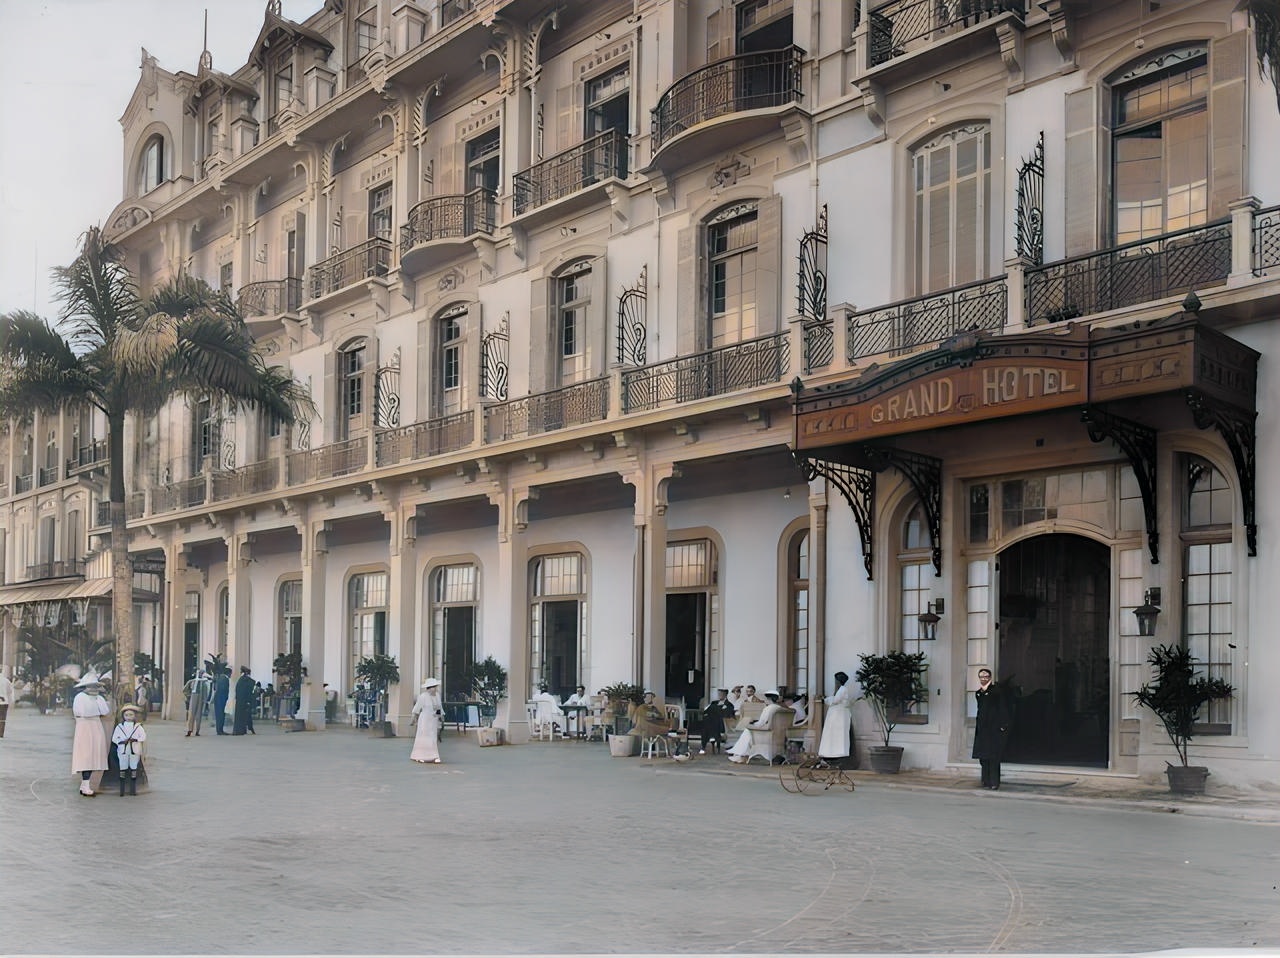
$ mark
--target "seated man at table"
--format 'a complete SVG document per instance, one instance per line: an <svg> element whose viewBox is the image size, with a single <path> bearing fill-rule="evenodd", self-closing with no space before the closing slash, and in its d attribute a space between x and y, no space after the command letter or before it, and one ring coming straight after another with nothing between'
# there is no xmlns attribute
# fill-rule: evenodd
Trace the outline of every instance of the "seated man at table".
<svg viewBox="0 0 1280 958"><path fill-rule="evenodd" d="M590 697L586 692L584 685L578 685L572 695L565 699L564 706L581 706L587 710L572 709L567 712L568 729L571 734L582 734L585 730L585 719L589 712L591 705Z"/></svg>
<svg viewBox="0 0 1280 958"><path fill-rule="evenodd" d="M709 746L716 750L720 747L726 726L726 720L734 717L735 709L728 696L728 689L718 689L716 698L709 703L703 711L701 722L701 748L699 754L705 754Z"/></svg>
<svg viewBox="0 0 1280 958"><path fill-rule="evenodd" d="M671 724L664 708L656 703L654 693L650 690L645 690L643 703L631 705L630 716L632 724L631 734L643 737L651 737L657 735L664 735L671 730Z"/></svg>
<svg viewBox="0 0 1280 958"><path fill-rule="evenodd" d="M541 725L549 723L560 728L564 728L564 713L557 698L549 692L548 686L544 684L539 687L539 691L532 699L536 704L536 721Z"/></svg>

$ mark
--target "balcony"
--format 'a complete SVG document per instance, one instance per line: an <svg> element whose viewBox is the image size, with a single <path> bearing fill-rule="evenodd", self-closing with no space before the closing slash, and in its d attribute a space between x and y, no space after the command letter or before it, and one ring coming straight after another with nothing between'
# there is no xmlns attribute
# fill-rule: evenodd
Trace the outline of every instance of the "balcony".
<svg viewBox="0 0 1280 958"><path fill-rule="evenodd" d="M473 0L440 0L438 8L439 28L442 29L461 19L471 12L473 5Z"/></svg>
<svg viewBox="0 0 1280 958"><path fill-rule="evenodd" d="M894 0L870 11L867 29L867 67L873 70L894 60L938 45L1005 14L1022 18L1025 8L1025 0ZM989 31L974 31L987 35Z"/></svg>
<svg viewBox="0 0 1280 958"><path fill-rule="evenodd" d="M465 194L430 197L412 208L400 232L401 269L416 274L469 250L475 236L481 234L492 235L496 224L496 194L491 190L477 189Z"/></svg>
<svg viewBox="0 0 1280 958"><path fill-rule="evenodd" d="M37 484L42 487L56 483L59 478L59 470L57 466L40 467L37 474Z"/></svg>
<svg viewBox="0 0 1280 958"><path fill-rule="evenodd" d="M33 564L28 566L26 570L26 580L31 581L84 575L84 561L77 559L66 559Z"/></svg>
<svg viewBox="0 0 1280 958"><path fill-rule="evenodd" d="M367 279L386 276L390 269L391 253L391 243L387 238L375 237L312 266L309 271L308 300L316 300Z"/></svg>
<svg viewBox="0 0 1280 958"><path fill-rule="evenodd" d="M608 379L601 378L488 406L485 410L485 442L496 442L543 433L604 420L608 414Z"/></svg>
<svg viewBox="0 0 1280 958"><path fill-rule="evenodd" d="M152 488L151 514L156 514L192 508L202 505L206 502L208 491L205 475L198 475L191 478ZM131 509L126 518L134 518Z"/></svg>
<svg viewBox="0 0 1280 958"><path fill-rule="evenodd" d="M25 475L15 475L13 486L15 495L30 491L33 487L34 481L34 476L29 473Z"/></svg>
<svg viewBox="0 0 1280 958"><path fill-rule="evenodd" d="M1224 284L1231 271L1232 240L1229 221L1180 231L1026 270L1026 324L1032 324L1067 320L1154 301Z"/></svg>
<svg viewBox="0 0 1280 958"><path fill-rule="evenodd" d="M90 444L78 447L73 456L66 461L66 473L68 477L72 476L81 472L106 467L109 457L109 449L107 440L93 440Z"/></svg>
<svg viewBox="0 0 1280 958"><path fill-rule="evenodd" d="M623 411L629 413L707 398L744 389L774 384L783 380L788 373L790 352L788 335L784 333L769 335L692 355L622 372L622 393Z"/></svg>
<svg viewBox="0 0 1280 958"><path fill-rule="evenodd" d="M1259 210L1254 213L1252 219L1252 271L1255 276L1262 276L1270 269L1280 267L1280 206Z"/></svg>
<svg viewBox="0 0 1280 958"><path fill-rule="evenodd" d="M340 441L316 449L295 451L288 454L286 461L286 483L291 486L351 474L362 470L368 462L369 442L364 436Z"/></svg>
<svg viewBox="0 0 1280 958"><path fill-rule="evenodd" d="M975 330L1000 331L1008 321L1008 292L1005 276L952 288L932 295L905 300L872 310L856 313L849 317L847 335L847 360L851 363L863 357L879 355L899 355L919 347L940 342L960 333Z"/></svg>
<svg viewBox="0 0 1280 958"><path fill-rule="evenodd" d="M257 317L266 318L295 313L300 309L302 301L302 279L294 277L279 280L256 282L242 286L238 293L238 306L241 313L246 319Z"/></svg>
<svg viewBox="0 0 1280 958"><path fill-rule="evenodd" d="M462 412L378 433L375 442L375 462L378 467L393 465L408 461L416 461L462 449L470 445L474 439L474 416L472 410Z"/></svg>
<svg viewBox="0 0 1280 958"><path fill-rule="evenodd" d="M664 92L652 114L653 164L677 166L714 153L723 153L726 143L743 144L779 126L779 112L799 107L803 96L800 84L804 51L794 46L779 50L745 54L716 61L681 78Z"/></svg>
<svg viewBox="0 0 1280 958"><path fill-rule="evenodd" d="M212 476L210 495L211 501L217 502L269 492L277 487L280 471L278 459L270 459L250 464L236 470L216 473Z"/></svg>
<svg viewBox="0 0 1280 958"><path fill-rule="evenodd" d="M625 134L616 130L608 130L516 174L514 178L514 213L519 216L544 205L578 193L593 185L609 179L625 179L628 172L628 142Z"/></svg>

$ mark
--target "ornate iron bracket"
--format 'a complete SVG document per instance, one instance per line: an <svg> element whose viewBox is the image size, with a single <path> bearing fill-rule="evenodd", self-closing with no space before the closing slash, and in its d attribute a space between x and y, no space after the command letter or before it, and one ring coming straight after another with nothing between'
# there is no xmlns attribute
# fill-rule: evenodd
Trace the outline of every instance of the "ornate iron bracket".
<svg viewBox="0 0 1280 958"><path fill-rule="evenodd" d="M1192 413L1196 426L1200 429L1216 428L1226 443L1233 459L1240 488L1248 553L1252 558L1257 556L1257 532L1255 502L1256 464L1256 411L1251 412L1215 399L1196 389L1186 391L1186 401Z"/></svg>
<svg viewBox="0 0 1280 958"><path fill-rule="evenodd" d="M1152 564L1159 564L1159 543L1157 493L1157 435L1155 430L1142 424L1107 412L1099 407L1087 407L1082 410L1080 421L1086 425L1090 440L1096 443L1109 438L1124 452L1134 472L1142 498L1149 552Z"/></svg>
<svg viewBox="0 0 1280 958"><path fill-rule="evenodd" d="M932 559L936 576L942 575L941 508L941 485L942 463L938 458L891 447L866 444L861 444L857 448L873 470L879 472L890 466L894 467L908 479L918 496L925 511L932 545Z"/></svg>
<svg viewBox="0 0 1280 958"><path fill-rule="evenodd" d="M793 450L791 454L808 481L820 475L836 486L851 508L859 530L863 553L864 565L868 581L873 580L873 525L875 493L875 473L870 470L828 460L814 459Z"/></svg>

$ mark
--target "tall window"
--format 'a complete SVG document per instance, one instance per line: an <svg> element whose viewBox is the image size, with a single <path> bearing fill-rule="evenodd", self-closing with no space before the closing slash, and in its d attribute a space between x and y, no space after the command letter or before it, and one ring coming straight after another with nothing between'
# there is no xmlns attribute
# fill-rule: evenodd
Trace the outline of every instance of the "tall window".
<svg viewBox="0 0 1280 958"><path fill-rule="evenodd" d="M708 221L707 232L709 271L709 293L710 344L713 348L753 338L757 333L757 318L756 273L758 236L756 203L746 203L729 207L720 211Z"/></svg>
<svg viewBox="0 0 1280 958"><path fill-rule="evenodd" d="M630 124L629 98L630 65L628 64L588 80L585 85L585 137L591 137L613 129L625 138Z"/></svg>
<svg viewBox="0 0 1280 958"><path fill-rule="evenodd" d="M908 510L900 528L898 561L899 571L899 621L897 647L908 654L929 651L928 643L921 640L918 615L926 611L927 603L932 597L933 579L932 573L931 542L926 516L922 506L917 503ZM908 722L926 722L928 718L927 703L919 703L904 720ZM927 673L923 681L927 685L929 681Z"/></svg>
<svg viewBox="0 0 1280 958"><path fill-rule="evenodd" d="M300 652L302 644L302 580L292 580L281 583L279 595L280 630L276 649L277 653L287 653Z"/></svg>
<svg viewBox="0 0 1280 958"><path fill-rule="evenodd" d="M1206 47L1200 46L1165 53L1125 74L1113 83L1114 132L1113 137L1114 223L1115 243L1123 244L1206 223L1208 212L1209 142L1207 98L1209 84Z"/></svg>
<svg viewBox="0 0 1280 958"><path fill-rule="evenodd" d="M355 54L357 60L361 59L375 48L377 41L376 12L370 11L356 20L354 29L355 43Z"/></svg>
<svg viewBox="0 0 1280 958"><path fill-rule="evenodd" d="M155 189L166 180L165 157L165 144L162 136L155 134L147 141L144 147L141 160L140 177L140 192L147 193Z"/></svg>
<svg viewBox="0 0 1280 958"><path fill-rule="evenodd" d="M353 575L349 588L350 612L350 675L353 685L356 667L360 659L387 653L388 575L384 571Z"/></svg>
<svg viewBox="0 0 1280 958"><path fill-rule="evenodd" d="M1182 522L1182 543L1184 551L1183 608L1184 640L1203 673L1232 683L1232 647L1234 636L1232 597L1233 546L1232 541L1233 492L1225 476L1207 460L1197 456L1182 456L1185 489ZM1229 732L1231 727L1232 699L1211 702L1207 713L1200 716L1212 726L1207 731Z"/></svg>
<svg viewBox="0 0 1280 958"><path fill-rule="evenodd" d="M344 428L344 438L350 437L352 430L358 429L361 423L365 408L366 340L359 340L349 345L338 356L340 381L339 390L339 405L340 421Z"/></svg>
<svg viewBox="0 0 1280 958"><path fill-rule="evenodd" d="M208 398L197 400L194 411L193 424L191 475L195 475L203 472L205 462L217 455L220 441L221 418L218 404Z"/></svg>
<svg viewBox="0 0 1280 958"><path fill-rule="evenodd" d="M430 673L441 677L444 699L471 699L471 676L475 661L478 568L472 564L442 566L433 573L431 583L431 654L428 667Z"/></svg>
<svg viewBox="0 0 1280 958"><path fill-rule="evenodd" d="M787 683L789 687L798 691L807 691L809 687L808 659L810 643L809 594L809 530L804 530L793 539L788 550L788 572L789 594Z"/></svg>
<svg viewBox="0 0 1280 958"><path fill-rule="evenodd" d="M291 63L285 63L277 69L274 75L274 105L273 116L280 113L290 106L294 96L294 82L293 67Z"/></svg>
<svg viewBox="0 0 1280 958"><path fill-rule="evenodd" d="M466 142L466 191L482 189L498 192L500 181L500 129L495 126Z"/></svg>
<svg viewBox="0 0 1280 958"><path fill-rule="evenodd" d="M570 694L584 675L586 662L586 587L582 555L575 553L538 557L531 562L530 658L529 694L544 682L557 697Z"/></svg>
<svg viewBox="0 0 1280 958"><path fill-rule="evenodd" d="M217 627L217 652L224 660L227 656L230 614L229 591L228 587L224 585L218 590L217 597L218 614Z"/></svg>
<svg viewBox="0 0 1280 958"><path fill-rule="evenodd" d="M591 268L589 260L582 260L572 265L556 278L556 320L555 329L557 366L555 373L559 385L569 385L587 377L588 358L585 343L588 306L590 302L590 286Z"/></svg>
<svg viewBox="0 0 1280 958"><path fill-rule="evenodd" d="M463 319L467 313L466 304L455 304L444 311L437 319L435 328L437 365L436 369L437 383L435 401L435 416L449 415L461 410L462 382Z"/></svg>
<svg viewBox="0 0 1280 958"><path fill-rule="evenodd" d="M220 265L219 286L220 291L226 293L230 294L233 286L233 263L228 262Z"/></svg>
<svg viewBox="0 0 1280 958"><path fill-rule="evenodd" d="M917 292L923 294L969 283L985 277L989 257L990 135L988 127L974 125L950 130L918 148L912 158L915 211L915 279Z"/></svg>
<svg viewBox="0 0 1280 958"><path fill-rule="evenodd" d="M390 237L392 226L392 184L388 183L369 190L368 200L369 216L368 221L370 238L379 237L385 239Z"/></svg>

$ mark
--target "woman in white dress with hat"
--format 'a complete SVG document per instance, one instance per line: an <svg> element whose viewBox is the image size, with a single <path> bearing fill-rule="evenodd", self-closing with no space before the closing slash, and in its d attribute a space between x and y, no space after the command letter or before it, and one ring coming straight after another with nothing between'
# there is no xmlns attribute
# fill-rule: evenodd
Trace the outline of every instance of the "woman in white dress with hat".
<svg viewBox="0 0 1280 958"><path fill-rule="evenodd" d="M416 716L417 728L410 760L422 763L441 764L438 741L441 724L442 710L437 690L440 683L436 678L428 678L423 682L420 693L412 709L412 714Z"/></svg>
<svg viewBox="0 0 1280 958"><path fill-rule="evenodd" d="M81 774L79 790L82 795L90 797L96 793L90 783L93 771L105 771L108 767L108 744L102 718L111 714L112 707L103 694L103 684L95 673L89 672L77 683L76 688L82 690L73 698L72 709L75 720L72 760L72 770Z"/></svg>

